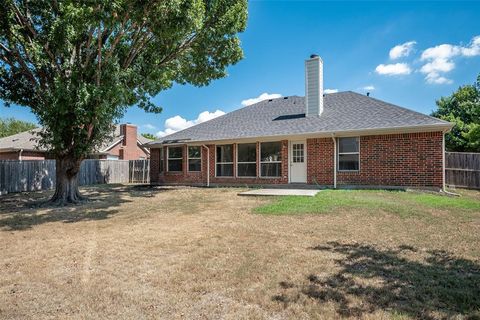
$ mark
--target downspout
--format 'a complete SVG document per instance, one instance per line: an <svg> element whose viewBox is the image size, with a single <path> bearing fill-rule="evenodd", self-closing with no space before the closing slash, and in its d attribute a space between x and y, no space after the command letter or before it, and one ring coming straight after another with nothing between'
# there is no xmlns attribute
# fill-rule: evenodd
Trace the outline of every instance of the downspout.
<svg viewBox="0 0 480 320"><path fill-rule="evenodd" d="M23 149L20 149L19 152L19 159L21 162L22 158Z"/></svg>
<svg viewBox="0 0 480 320"><path fill-rule="evenodd" d="M207 168L206 172L207 176L207 181L206 186L209 187L210 181L209 183L210 179L209 180L210 172L209 158L210 158L209 152L209 148L205 145L204 144L201 146L207 150Z"/></svg>
<svg viewBox="0 0 480 320"><path fill-rule="evenodd" d="M334 146L333 160L334 164L334 184L333 186L335 190L337 187L337 161L336 157L337 151L336 152L337 148L336 142L335 135L336 134L332 133L332 138Z"/></svg>

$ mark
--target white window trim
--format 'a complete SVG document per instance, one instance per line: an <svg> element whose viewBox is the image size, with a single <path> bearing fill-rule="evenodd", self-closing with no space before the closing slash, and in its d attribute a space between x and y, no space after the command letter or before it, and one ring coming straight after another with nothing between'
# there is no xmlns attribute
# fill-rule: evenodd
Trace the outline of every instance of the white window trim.
<svg viewBox="0 0 480 320"><path fill-rule="evenodd" d="M173 146L171 147L167 147L167 158L166 169L165 167L167 173L168 172L179 173L183 172L183 165L184 151L184 147L182 146ZM170 171L169 168L169 160L182 160L182 170L178 171ZM181 148L182 150L182 157L180 158L170 158L169 155L169 148Z"/></svg>
<svg viewBox="0 0 480 320"><path fill-rule="evenodd" d="M217 166L218 164L222 165L227 164L232 164L232 170L234 167L234 162L217 162L217 158L218 148L216 148L222 146L231 145L232 147L232 159L234 159L235 148L235 144L222 144L218 145L215 145L215 177L218 178L233 178L235 177L235 173L230 176L218 176L217 173Z"/></svg>
<svg viewBox="0 0 480 320"><path fill-rule="evenodd" d="M337 172L360 172L360 152L361 146L360 142L360 138L359 136L357 137L338 137L337 140L337 153L336 157L337 165ZM358 155L358 170L341 170L339 164L339 156L342 155L348 155L351 154ZM339 140L342 138L357 138L358 140L358 152L340 152L340 147Z"/></svg>
<svg viewBox="0 0 480 320"><path fill-rule="evenodd" d="M239 150L238 146L241 144L250 144L255 145L255 153L257 153L256 146L257 145L256 142L253 142L249 143L240 143L236 144L236 158L237 162L236 169L236 178L241 178L239 179L246 178L257 178L258 169L257 166L257 154L255 156L255 161L244 162L240 162L238 161L239 155ZM238 165L241 164L255 164L255 175L253 176L239 176L238 173Z"/></svg>
<svg viewBox="0 0 480 320"><path fill-rule="evenodd" d="M187 146L187 172L202 172L202 147L200 146ZM200 170L196 171L191 171L189 168L190 160L200 160ZM200 157L196 158L190 158L189 152L189 148L192 148L190 147L199 148L200 148Z"/></svg>
<svg viewBox="0 0 480 320"><path fill-rule="evenodd" d="M282 160L278 161L262 161L261 157L261 153L262 143L280 143L281 150L283 147L282 142L280 141L267 141L265 142L260 142L259 145L259 155L258 153L260 167L259 170L259 178L268 179L275 179L282 178L282 176L283 172L280 176L263 176L262 173L262 164L267 163L282 163ZM282 167L281 170L282 172Z"/></svg>

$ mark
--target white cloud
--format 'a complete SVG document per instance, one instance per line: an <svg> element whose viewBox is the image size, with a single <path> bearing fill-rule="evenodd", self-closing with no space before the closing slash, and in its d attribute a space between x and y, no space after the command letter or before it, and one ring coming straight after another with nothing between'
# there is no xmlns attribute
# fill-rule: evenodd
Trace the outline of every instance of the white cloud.
<svg viewBox="0 0 480 320"><path fill-rule="evenodd" d="M324 92L325 94L336 93L340 90L336 89L325 89Z"/></svg>
<svg viewBox="0 0 480 320"><path fill-rule="evenodd" d="M248 106L259 102L265 100L269 99L273 99L282 97L282 95L280 94L276 94L262 93L262 94L255 98L252 98L244 100L240 103L244 106Z"/></svg>
<svg viewBox="0 0 480 320"><path fill-rule="evenodd" d="M381 64L377 66L375 70L378 74L385 75L407 75L411 73L411 69L407 63L397 63L393 64Z"/></svg>
<svg viewBox="0 0 480 320"><path fill-rule="evenodd" d="M179 115L166 119L164 127L166 128L162 131L159 131L155 134L159 137L161 137L172 134L176 132L187 128L192 126L215 118L221 116L226 113L221 110L216 110L215 112L211 112L207 111L201 112L195 120L187 120Z"/></svg>
<svg viewBox="0 0 480 320"><path fill-rule="evenodd" d="M453 62L453 58L458 57L471 57L480 55L480 36L476 36L472 40L469 45L465 46L448 44L442 44L434 47L428 48L422 52L420 60L426 62L419 71L425 74L425 79L428 83L435 84L449 84L453 82L451 79L446 78L443 74L452 71L455 67L455 63Z"/></svg>
<svg viewBox="0 0 480 320"><path fill-rule="evenodd" d="M364 89L362 90L371 91L375 90L375 87L372 85L369 85L362 88Z"/></svg>
<svg viewBox="0 0 480 320"><path fill-rule="evenodd" d="M397 45L390 50L389 55L390 59L394 60L399 58L408 56L412 51L416 43L416 41L410 41L402 44Z"/></svg>

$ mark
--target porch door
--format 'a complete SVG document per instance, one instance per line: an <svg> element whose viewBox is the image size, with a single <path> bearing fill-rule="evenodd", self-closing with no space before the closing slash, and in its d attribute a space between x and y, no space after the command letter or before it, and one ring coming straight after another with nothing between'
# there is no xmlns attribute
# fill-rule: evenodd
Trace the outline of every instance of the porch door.
<svg viewBox="0 0 480 320"><path fill-rule="evenodd" d="M307 176L306 153L306 145L305 141L291 141L290 146L290 183L307 183Z"/></svg>

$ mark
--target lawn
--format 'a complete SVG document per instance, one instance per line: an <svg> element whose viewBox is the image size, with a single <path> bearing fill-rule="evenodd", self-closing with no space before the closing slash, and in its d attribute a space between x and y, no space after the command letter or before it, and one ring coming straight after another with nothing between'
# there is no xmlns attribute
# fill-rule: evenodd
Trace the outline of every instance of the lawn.
<svg viewBox="0 0 480 320"><path fill-rule="evenodd" d="M136 187L115 185L83 188L94 201L70 208L42 208L36 204L51 193L10 194L0 198L0 318L26 319L105 318L117 319L146 318L191 319L295 319L322 318L409 319L480 318L480 191L462 191L462 197L454 198L425 193L374 191L322 191L314 198L296 197L275 198L241 197L237 195L240 189L162 188Z"/></svg>

